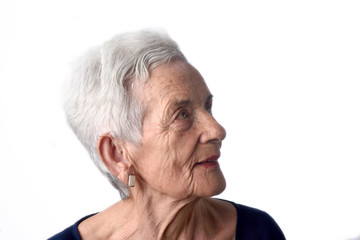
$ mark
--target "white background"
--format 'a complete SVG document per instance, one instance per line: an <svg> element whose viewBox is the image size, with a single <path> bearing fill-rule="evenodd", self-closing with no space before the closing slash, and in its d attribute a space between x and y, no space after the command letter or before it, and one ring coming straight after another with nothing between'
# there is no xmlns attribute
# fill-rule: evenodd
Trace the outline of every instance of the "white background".
<svg viewBox="0 0 360 240"><path fill-rule="evenodd" d="M70 225L83 216L102 210L118 200L118 194L94 167L85 151L67 126L62 112L61 89L71 61L90 47L102 43L118 33L148 27L164 28L176 40L187 57L202 73L214 95L214 115L227 130L227 138L223 144L221 164L229 186L220 197L265 210L278 222L289 240L338 240L355 239L360 233L360 46L360 1L335 0L269 1L265 0L231 1L119 1L33 0L1 1L0 10L1 37L0 57L0 239L44 239Z"/></svg>

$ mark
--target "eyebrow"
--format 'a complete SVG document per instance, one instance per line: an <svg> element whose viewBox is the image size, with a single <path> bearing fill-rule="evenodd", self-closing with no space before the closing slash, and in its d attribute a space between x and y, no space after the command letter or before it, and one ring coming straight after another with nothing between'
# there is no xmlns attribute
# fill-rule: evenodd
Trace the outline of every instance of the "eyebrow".
<svg viewBox="0 0 360 240"><path fill-rule="evenodd" d="M192 105L192 102L188 99L184 99L186 100L175 101L172 105L172 106L177 107L187 106ZM211 94L207 97L206 102L209 102L211 99L212 101L213 95Z"/></svg>
<svg viewBox="0 0 360 240"><path fill-rule="evenodd" d="M177 101L172 104L174 107L179 107L192 105L192 102L190 100L186 99L186 100Z"/></svg>

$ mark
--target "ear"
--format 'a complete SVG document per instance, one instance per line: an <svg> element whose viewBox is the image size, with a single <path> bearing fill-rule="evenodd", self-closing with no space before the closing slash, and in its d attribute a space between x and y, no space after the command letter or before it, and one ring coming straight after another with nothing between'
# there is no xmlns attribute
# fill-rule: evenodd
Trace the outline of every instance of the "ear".
<svg viewBox="0 0 360 240"><path fill-rule="evenodd" d="M126 158L126 152L125 145L120 141L115 138L109 133L100 136L98 142L97 149L101 159L104 164L111 173L116 176L126 185L128 180L128 177L130 173L131 163Z"/></svg>

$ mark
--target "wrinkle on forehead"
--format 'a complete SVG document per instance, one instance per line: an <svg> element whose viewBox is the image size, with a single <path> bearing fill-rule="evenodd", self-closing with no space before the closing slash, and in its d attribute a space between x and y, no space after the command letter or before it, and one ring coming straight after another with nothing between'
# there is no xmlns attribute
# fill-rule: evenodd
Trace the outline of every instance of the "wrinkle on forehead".
<svg viewBox="0 0 360 240"><path fill-rule="evenodd" d="M198 90L202 88L203 86L207 87L201 75L195 68L188 64L186 66L183 64L179 64L180 68L177 63L174 68L170 68L168 72L163 75L158 76L156 80L160 86L159 95L162 101L164 99L170 94L172 95L171 98L176 98L171 101L182 101L186 100L191 96L198 96Z"/></svg>
<svg viewBox="0 0 360 240"><path fill-rule="evenodd" d="M195 70L191 65L183 63L173 63L172 65L167 67L164 69L155 69L159 71L153 73L157 75L153 82L154 85L160 86L159 95L160 93L161 98L165 98L169 93L178 93L176 92L187 94L189 90L194 90L192 85L196 82L196 78L201 77L198 73L193 70Z"/></svg>

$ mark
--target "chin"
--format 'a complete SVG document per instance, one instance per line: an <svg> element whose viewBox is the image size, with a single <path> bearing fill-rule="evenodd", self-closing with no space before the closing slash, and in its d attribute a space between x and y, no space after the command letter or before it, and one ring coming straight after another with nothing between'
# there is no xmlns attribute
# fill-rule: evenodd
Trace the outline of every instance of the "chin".
<svg viewBox="0 0 360 240"><path fill-rule="evenodd" d="M212 195L213 196L221 194L225 189L226 187L226 182L224 178L224 182L223 185L219 188L217 192Z"/></svg>
<svg viewBox="0 0 360 240"><path fill-rule="evenodd" d="M221 177L216 178L218 179L213 179L209 181L208 180L206 185L202 185L199 189L198 194L199 197L210 197L221 194L225 189L226 187L226 182L225 178L221 175Z"/></svg>
<svg viewBox="0 0 360 240"><path fill-rule="evenodd" d="M210 197L221 194L225 189L226 187L226 182L224 178L223 177L223 181L221 183L220 182L218 186L212 194L212 195L208 197Z"/></svg>

